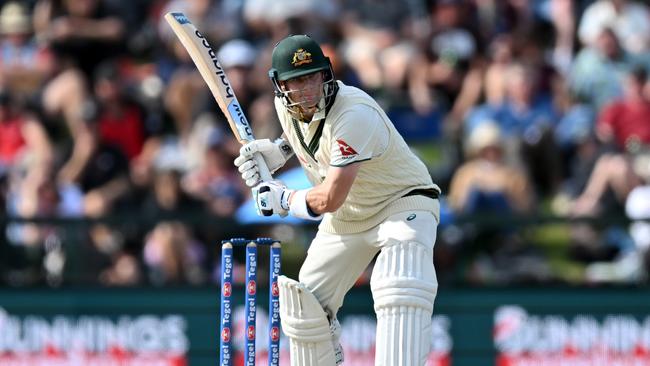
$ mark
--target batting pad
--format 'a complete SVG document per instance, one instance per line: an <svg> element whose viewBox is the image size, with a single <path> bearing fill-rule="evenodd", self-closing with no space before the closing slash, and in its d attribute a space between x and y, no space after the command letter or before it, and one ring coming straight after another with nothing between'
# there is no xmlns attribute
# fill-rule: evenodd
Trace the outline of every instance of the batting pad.
<svg viewBox="0 0 650 366"><path fill-rule="evenodd" d="M334 366L336 362L329 322L326 313L314 295L301 283L280 275L278 279L280 303L280 314L282 329L290 341L291 366Z"/></svg>
<svg viewBox="0 0 650 366"><path fill-rule="evenodd" d="M383 249L378 256L371 279L371 285L377 319L375 365L380 366L424 366L430 347L432 310L437 290L437 281L433 264L432 250L417 242L401 242Z"/></svg>

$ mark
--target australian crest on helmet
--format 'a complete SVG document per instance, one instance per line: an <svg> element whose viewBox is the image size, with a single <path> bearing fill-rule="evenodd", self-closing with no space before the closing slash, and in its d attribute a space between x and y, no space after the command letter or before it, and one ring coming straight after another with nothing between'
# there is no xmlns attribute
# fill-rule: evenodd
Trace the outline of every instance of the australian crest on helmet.
<svg viewBox="0 0 650 366"><path fill-rule="evenodd" d="M294 67L300 66L301 65L308 64L312 63L312 57L311 53L307 51L302 48L299 48L299 49L295 51L291 62Z"/></svg>

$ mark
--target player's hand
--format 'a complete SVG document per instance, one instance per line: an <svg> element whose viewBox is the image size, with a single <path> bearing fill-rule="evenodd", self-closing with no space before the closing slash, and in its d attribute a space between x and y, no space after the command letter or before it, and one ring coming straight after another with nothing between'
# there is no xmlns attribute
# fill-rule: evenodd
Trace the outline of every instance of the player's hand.
<svg viewBox="0 0 650 366"><path fill-rule="evenodd" d="M293 153L292 149L286 141L282 139L278 139L272 142L268 139L262 139L250 142L241 147L240 151L240 155L236 158L234 162L247 186L252 187L260 183L259 169L253 157L254 154L259 152L262 156L272 174L285 164L288 159Z"/></svg>
<svg viewBox="0 0 650 366"><path fill-rule="evenodd" d="M293 190L290 190L279 181L269 181L267 182L263 182L253 188L253 198L254 198L258 215L269 216L277 214L283 217L287 216L289 209L289 198Z"/></svg>

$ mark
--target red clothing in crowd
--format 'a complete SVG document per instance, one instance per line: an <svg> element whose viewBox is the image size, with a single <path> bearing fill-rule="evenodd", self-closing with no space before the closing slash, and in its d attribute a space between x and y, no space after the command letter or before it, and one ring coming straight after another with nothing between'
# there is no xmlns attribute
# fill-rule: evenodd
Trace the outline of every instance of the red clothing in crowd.
<svg viewBox="0 0 650 366"><path fill-rule="evenodd" d="M650 144L650 103L646 102L640 102L618 101L604 107L600 114L598 122L600 128L606 128L610 129L617 145L624 150L628 142L635 141L645 144Z"/></svg>
<svg viewBox="0 0 650 366"><path fill-rule="evenodd" d="M22 128L24 121L22 118L18 117L12 119L0 122L0 164L5 165L12 165L19 153L26 143L23 137Z"/></svg>
<svg viewBox="0 0 650 366"><path fill-rule="evenodd" d="M137 156L141 151L145 140L142 117L139 109L133 106L127 106L124 111L123 115L119 118L106 113L101 116L99 120L99 129L102 141L119 148L130 160Z"/></svg>

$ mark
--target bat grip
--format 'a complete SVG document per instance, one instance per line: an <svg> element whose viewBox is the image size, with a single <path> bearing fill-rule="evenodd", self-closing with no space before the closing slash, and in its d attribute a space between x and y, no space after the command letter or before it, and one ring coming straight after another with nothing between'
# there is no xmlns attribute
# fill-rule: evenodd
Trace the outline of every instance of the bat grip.
<svg viewBox="0 0 650 366"><path fill-rule="evenodd" d="M263 157L260 153L254 153L253 157L257 165L260 176L261 181L265 182L273 180L273 178L267 165Z"/></svg>

